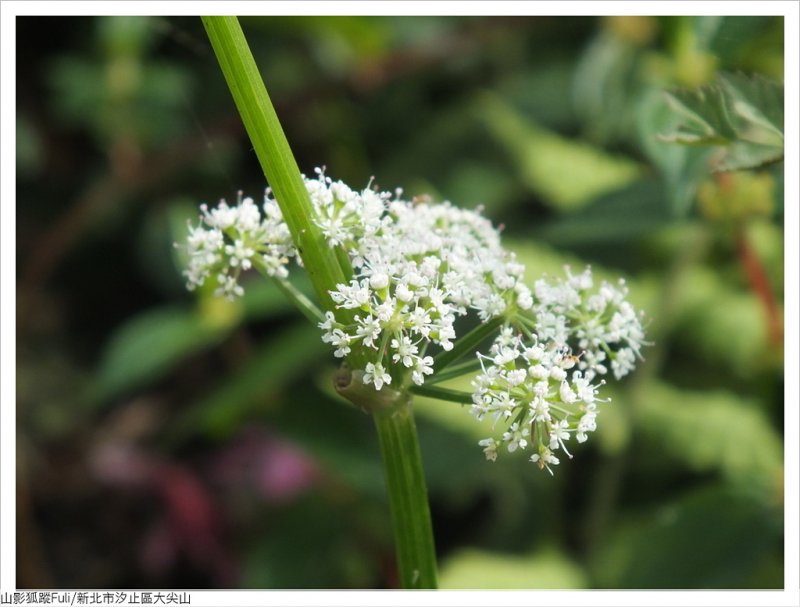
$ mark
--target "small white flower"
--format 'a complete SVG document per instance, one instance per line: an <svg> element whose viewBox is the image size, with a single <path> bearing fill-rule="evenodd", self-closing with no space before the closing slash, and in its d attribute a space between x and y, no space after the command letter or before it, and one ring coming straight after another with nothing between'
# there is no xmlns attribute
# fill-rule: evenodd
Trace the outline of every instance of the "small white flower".
<svg viewBox="0 0 800 607"><path fill-rule="evenodd" d="M493 359L493 363L498 366L502 366L506 365L516 359L518 355L517 351L509 347L501 347Z"/></svg>
<svg viewBox="0 0 800 607"><path fill-rule="evenodd" d="M566 448L564 441L569 439L569 433L570 423L565 419L562 420L552 425L549 436L549 448L551 452L561 447L570 459L572 456Z"/></svg>
<svg viewBox="0 0 800 607"><path fill-rule="evenodd" d="M516 302L518 307L522 310L526 310L530 309L533 305L533 298L530 290L521 283L518 283L517 288L517 298Z"/></svg>
<svg viewBox="0 0 800 607"><path fill-rule="evenodd" d="M410 302L414 297L413 291L409 289L405 283L401 283L397 285L395 291L395 295L397 299L405 303Z"/></svg>
<svg viewBox="0 0 800 607"><path fill-rule="evenodd" d="M507 380L510 386L513 387L517 386L523 383L527 377L527 373L525 369L515 369L507 373Z"/></svg>
<svg viewBox="0 0 800 607"><path fill-rule="evenodd" d="M324 334L329 334L332 330L336 323L335 318L333 313L328 310L325 314L325 320L319 323L318 322L318 327L323 330ZM323 336L323 342L325 339Z"/></svg>
<svg viewBox="0 0 800 607"><path fill-rule="evenodd" d="M389 284L389 277L386 273L378 272L371 275L369 282L370 287L375 290L381 290L386 288Z"/></svg>
<svg viewBox="0 0 800 607"><path fill-rule="evenodd" d="M588 438L587 433L592 432L596 430L596 412L592 411L588 411L581 417L577 427L576 438L579 442L585 442Z"/></svg>
<svg viewBox="0 0 800 607"><path fill-rule="evenodd" d="M631 348L621 348L612 359L611 366L613 372L616 379L620 379L635 368L636 358L634 352Z"/></svg>
<svg viewBox="0 0 800 607"><path fill-rule="evenodd" d="M546 422L551 420L550 412L550 405L544 398L540 397L533 400L530 404L530 410L533 421L538 422Z"/></svg>
<svg viewBox="0 0 800 607"><path fill-rule="evenodd" d="M365 346L377 349L375 342L379 337L381 332L381 323L370 315L369 315L364 318L357 316L355 318L357 325L355 334L357 339L360 339Z"/></svg>
<svg viewBox="0 0 800 607"><path fill-rule="evenodd" d="M380 391L384 384L391 384L392 378L385 370L381 363L367 363L363 377L363 384L373 384L376 390Z"/></svg>
<svg viewBox="0 0 800 607"><path fill-rule="evenodd" d="M227 276L221 273L218 277L218 281L220 285L215 291L215 295L219 296L223 296L227 299L232 301L244 294L244 290L237 282L235 276Z"/></svg>
<svg viewBox="0 0 800 607"><path fill-rule="evenodd" d="M546 447L541 447L538 453L535 453L531 456L530 460L538 465L540 469L546 468L552 476L553 472L549 465L557 465L561 462L557 457L553 455L550 449Z"/></svg>
<svg viewBox="0 0 800 607"><path fill-rule="evenodd" d="M573 385L578 399L585 403L590 404L594 403L598 387L590 384L591 377L584 377L581 371L576 371L573 375Z"/></svg>
<svg viewBox="0 0 800 607"><path fill-rule="evenodd" d="M422 307L416 307L409 317L408 320L411 330L425 337L430 336L431 326L431 319L427 310Z"/></svg>
<svg viewBox="0 0 800 607"><path fill-rule="evenodd" d="M375 316L383 323L389 323L392 319L396 311L395 299L389 297L375 307Z"/></svg>
<svg viewBox="0 0 800 607"><path fill-rule="evenodd" d="M562 401L567 404L573 404L577 399L577 395L571 390L567 381L563 380L561 383L559 391L560 397Z"/></svg>
<svg viewBox="0 0 800 607"><path fill-rule="evenodd" d="M370 292L367 281L360 283L354 279L349 285L345 285L341 284L337 286L337 290L330 293L333 300L339 308L350 309L359 309L367 307L370 301Z"/></svg>
<svg viewBox="0 0 800 607"><path fill-rule="evenodd" d="M413 366L415 357L418 351L418 347L413 343L412 343L410 338L406 336L403 336L399 339L393 339L390 345L395 351L392 357L394 363L401 361L404 366L408 368Z"/></svg>
<svg viewBox="0 0 800 607"><path fill-rule="evenodd" d="M502 440L507 443L507 448L509 452L513 452L518 448L525 449L528 443L525 437L529 436L530 432L527 427L521 428L517 422L514 422L503 435Z"/></svg>
<svg viewBox="0 0 800 607"><path fill-rule="evenodd" d="M492 462L496 461L497 455L497 451L498 443L492 438L488 438L479 441L479 446L483 447L483 451L485 455L487 460Z"/></svg>
<svg viewBox="0 0 800 607"><path fill-rule="evenodd" d="M334 353L334 357L341 358L346 356L351 352L350 343L350 336L346 334L340 329L334 329L331 334L330 342L336 349Z"/></svg>
<svg viewBox="0 0 800 607"><path fill-rule="evenodd" d="M433 358L429 355L424 357L417 357L412 374L412 381L417 385L422 385L424 382L424 377L433 373Z"/></svg>
<svg viewBox="0 0 800 607"><path fill-rule="evenodd" d="M549 377L550 373L548 368L541 364L537 364L529 367L528 372L531 378L539 380L545 379Z"/></svg>

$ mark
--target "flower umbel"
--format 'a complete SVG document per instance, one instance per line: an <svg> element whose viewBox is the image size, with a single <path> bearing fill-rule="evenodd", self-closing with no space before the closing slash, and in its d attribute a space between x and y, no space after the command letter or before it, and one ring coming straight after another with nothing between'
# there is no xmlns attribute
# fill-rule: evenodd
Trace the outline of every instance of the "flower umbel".
<svg viewBox="0 0 800 607"><path fill-rule="evenodd" d="M578 369L569 350L552 342L540 343L534 334L528 341L509 326L501 332L487 354L478 354L483 371L473 380L473 404L470 411L479 421L490 416L494 428L498 423L508 427L499 440L488 438L479 442L488 460L495 461L500 446L505 446L509 452L531 448L534 452L530 459L541 468L545 468L552 474L552 467L560 462L553 452L561 450L571 459L566 443L574 435L578 442L585 442L588 432L594 431L598 400L597 393L602 382L594 384Z"/></svg>
<svg viewBox="0 0 800 607"><path fill-rule="evenodd" d="M543 277L534 283L534 304L529 312L521 312L511 325L504 327L487 354L478 354L483 372L473 381L473 402L471 413L479 420L490 415L494 427L499 423L508 427L499 440L488 438L479 442L488 460L495 461L498 448L505 444L509 452L530 447L534 452L530 458L540 468L553 472L552 467L561 463L557 453L561 451L571 458L567 443L573 436L578 443L585 442L596 427L598 404L610 400L599 398L598 393L605 381L597 377L608 373L608 360L617 380L632 370L645 342L640 316L626 299L627 289L622 280L615 287L604 281L595 289L591 269L587 267L581 274L575 275L566 267L567 278L551 281Z"/></svg>
<svg viewBox="0 0 800 607"><path fill-rule="evenodd" d="M215 294L232 300L243 295L245 291L238 282L241 272L256 266L268 275L284 278L289 275L285 264L296 254L288 228L276 203L266 192L262 206L263 216L251 197L243 198L239 192L237 206L230 207L223 199L216 208L209 210L205 204L200 207L202 212L201 225L194 227L190 225L187 246L189 257L188 268L184 271L189 291L201 286L210 278L216 281L218 287Z"/></svg>
<svg viewBox="0 0 800 607"><path fill-rule="evenodd" d="M545 277L534 282L535 320L533 326L539 338L563 344L570 344L582 354L578 366L589 377L606 374L608 362L616 379L620 379L634 369L636 360L641 358L641 347L646 344L640 316L626 299L629 291L621 278L616 286L603 281L595 291L591 269L587 267L580 275L574 275L566 268L567 278L550 281Z"/></svg>
<svg viewBox="0 0 800 607"><path fill-rule="evenodd" d="M426 354L431 346L450 351L456 338L455 319L474 311L482 321L505 313L510 307L526 309L533 305L530 290L520 281L524 267L501 247L498 231L477 212L459 209L447 203L436 205L418 204L400 199L400 193L378 193L370 189L357 192L318 171L317 179L305 181L319 218L318 222L332 246L340 246L348 255L354 268L354 274L349 284L341 284L330 294L337 308L355 311L354 322L341 323L330 310L319 327L323 330L323 340L336 346L343 342L366 349L370 357L363 379L377 390L390 383L423 385L426 376L433 373L433 357ZM383 373L377 374L369 371L379 366Z"/></svg>
<svg viewBox="0 0 800 607"><path fill-rule="evenodd" d="M575 275L566 267L566 278L536 280L531 290L523 281L524 266L500 244L500 231L477 211L458 209L449 203L431 204L402 200L402 190L390 193L367 187L359 192L317 170L315 179L303 178L319 226L329 246L348 258L353 274L329 293L335 308L315 312L324 342L332 346L334 358L350 360L354 350L364 362L351 375L369 391L403 394L435 373L435 351L451 351L458 337L456 319L473 314L481 324L497 318L502 327L488 353L478 353L481 371L474 380L471 413L479 420L489 417L498 434L479 442L487 459L495 462L499 451L531 451L530 461L552 473L562 454L572 458L567 446L573 438L582 444L595 429L599 403L608 401L597 396L609 369L617 380L632 371L645 343L640 315L626 299L628 292L624 282L595 284L590 267ZM278 206L267 189L261 208L240 194L234 207L222 201L213 210L202 204L200 225L189 226L187 284L190 291L210 280L216 285L215 294L234 299L245 293L239 277L251 267L287 286L289 259L300 260Z"/></svg>

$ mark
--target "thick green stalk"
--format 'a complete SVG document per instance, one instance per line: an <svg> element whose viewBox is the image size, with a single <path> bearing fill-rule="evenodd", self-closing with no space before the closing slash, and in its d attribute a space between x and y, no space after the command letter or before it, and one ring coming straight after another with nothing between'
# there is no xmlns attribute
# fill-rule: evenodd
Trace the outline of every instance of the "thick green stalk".
<svg viewBox="0 0 800 607"><path fill-rule="evenodd" d="M436 560L428 499L418 439L411 405L408 403L394 410L375 412L374 419L379 438L394 534L401 587L409 589L432 589L437 587Z"/></svg>
<svg viewBox="0 0 800 607"><path fill-rule="evenodd" d="M348 268L344 269L327 244L319 227L313 222L313 208L299 170L239 23L237 17L201 17L209 38L257 156L283 215L316 293L324 309L335 309L328 293L340 283L346 283L345 275L353 272Z"/></svg>
<svg viewBox="0 0 800 607"><path fill-rule="evenodd" d="M334 311L341 316L349 316L348 311L336 310L329 294L340 283L346 283L352 271L346 256L339 255L327 245L323 234L313 220L314 211L297 166L237 19L233 17L202 17L204 25L260 163L285 219L323 309ZM357 393L354 403L373 413L378 433L389 498L401 584L407 588L436 588L436 563L427 493L418 440L411 407L406 394L396 393L387 405L382 393L368 390L366 385L352 383L353 373L344 373L337 388L342 394ZM365 352L355 347L348 359L358 371L364 368ZM312 305L300 306L313 321L318 316ZM293 299L305 304L288 285L282 285Z"/></svg>

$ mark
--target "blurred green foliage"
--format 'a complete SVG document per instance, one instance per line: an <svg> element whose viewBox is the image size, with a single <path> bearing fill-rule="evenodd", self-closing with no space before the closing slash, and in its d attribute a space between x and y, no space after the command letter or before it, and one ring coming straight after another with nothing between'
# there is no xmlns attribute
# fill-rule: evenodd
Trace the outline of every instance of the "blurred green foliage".
<svg viewBox="0 0 800 607"><path fill-rule="evenodd" d="M553 479L515 456L488 464L475 442L486 433L459 404L420 399L416 404L444 588L777 588L783 585L783 164L720 176L714 149L670 144L661 136L691 128L722 129L693 104L693 89L763 107L748 91L778 99L769 81L783 81L783 22L777 17L466 18L442 17L250 17L242 23L300 165L307 174L320 165L355 187L375 176L380 187L484 209L528 268L528 279L591 263L599 280L626 276L634 303L646 311L650 341L641 370L614 391L600 415L597 441L575 448ZM247 297L234 304L182 288L180 243L199 203L235 198L237 189L257 197L265 184L198 19L118 18L19 18L17 87L18 395L18 586L130 587L379 588L396 586L389 525L377 445L369 418L337 397L329 384L334 365L315 330L257 275L246 284ZM779 122L768 109L743 116L767 129ZM735 123L725 138L738 139L742 124ZM676 113L664 91L680 102Z"/></svg>

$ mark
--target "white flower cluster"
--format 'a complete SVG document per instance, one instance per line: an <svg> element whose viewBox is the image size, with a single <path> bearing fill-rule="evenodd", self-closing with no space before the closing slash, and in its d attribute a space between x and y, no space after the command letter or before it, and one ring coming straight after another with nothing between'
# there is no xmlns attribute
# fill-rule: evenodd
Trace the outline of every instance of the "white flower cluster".
<svg viewBox="0 0 800 607"><path fill-rule="evenodd" d="M400 190L393 194L367 188L357 192L340 181L335 182L318 169L316 179L303 178L316 214L316 221L331 247L338 247L347 254L355 271L349 284L339 284L330 295L338 308L352 310L353 323L343 324L329 311L321 325L324 341L333 346L335 357L347 357L355 343L375 351L364 371L363 380L379 390L385 385L407 378L419 386L432 371L433 358L425 353L430 343L449 351L455 338L454 320L473 309L482 321L508 313L509 308L527 310L534 304L531 291L521 280L525 268L501 247L498 231L479 212L459 209L447 203L431 205L400 200ZM287 277L287 262L297 254L279 208L268 192L263 202L263 216L251 198L240 199L235 207L223 201L213 210L203 204L200 226L190 226L188 240L189 265L185 273L188 289L194 289L213 277L219 285L215 293L233 299L244 294L239 279L241 272L256 266L270 276Z"/></svg>
<svg viewBox="0 0 800 607"><path fill-rule="evenodd" d="M286 264L295 253L290 234L277 203L266 194L262 205L263 216L251 197L242 199L240 192L236 206L229 206L223 199L216 208L209 210L206 204L201 205L202 216L200 226L190 225L187 246L189 257L188 268L184 271L189 291L201 286L212 276L218 286L214 293L232 300L243 295L244 291L238 281L241 272L257 266L271 276L284 277L288 275Z"/></svg>
<svg viewBox="0 0 800 607"><path fill-rule="evenodd" d="M419 386L432 371L433 358L425 353L431 343L449 351L456 336L454 325L455 318L474 310L483 321L504 314L509 308L530 309L533 303L531 292L521 281L524 267L502 248L497 230L477 212L459 209L447 203L435 205L417 204L370 189L356 192L318 172L318 179L306 183L319 218L318 222L331 245L341 245L348 254L355 270L350 284L341 284L330 294L337 307L355 311L353 324L341 324L330 311L320 326L323 330L323 340L333 346L337 357L346 357L355 343L375 352L364 370L363 380L377 389L406 377Z"/></svg>
<svg viewBox="0 0 800 607"><path fill-rule="evenodd" d="M604 281L595 292L591 269L587 267L582 273L573 276L567 267L567 278L551 282L544 278L537 280L534 284L535 303L534 307L535 317L534 330L540 340L551 340L557 343L570 345L582 354L579 367L589 377L606 374L608 362L616 379L620 379L634 369L636 360L642 358L640 353L645 337L640 316L626 298L629 291L621 278L616 287Z"/></svg>
<svg viewBox="0 0 800 607"><path fill-rule="evenodd" d="M596 289L590 269L553 281L543 278L535 282L532 291L523 282L524 267L500 243L499 231L477 211L461 210L447 203L428 204L402 200L400 189L393 194L368 187L359 192L317 170L315 179L303 178L315 212L315 219L329 245L348 258L354 272L348 284L340 284L329 294L338 311L327 311L320 325L323 341L331 345L337 358L347 357L355 347L368 354L359 378L379 391L389 385L402 391L409 383L421 385L434 370L430 347L452 350L456 319L473 311L482 322L501 317L506 322L488 354L478 354L482 370L474 381L472 414L480 420L487 416L505 429L499 437L479 441L488 459L494 461L501 445L509 451L532 449L531 461L551 472L558 455L572 435L581 443L596 427L598 391L609 368L618 380L632 370L645 342L641 319L627 299L624 281L615 286L603 281ZM213 210L203 205L200 226L189 226L187 283L190 290L214 279L217 293L232 299L244 293L238 281L241 273L253 267L280 280L287 278L290 258L300 261L279 208L267 190L261 210L251 199L239 197L236 207L223 201Z"/></svg>
<svg viewBox="0 0 800 607"><path fill-rule="evenodd" d="M528 344L521 335L514 335L512 327L505 327L492 346L488 355L479 354L482 372L473 382L474 390L471 412L479 421L490 415L494 423L501 422L508 427L499 440L489 438L479 441L488 460L495 461L498 449L504 444L510 452L531 447L534 452L530 459L540 467L552 472L551 466L560 463L556 453L560 448L571 458L564 442L574 433L579 443L587 440L587 434L595 430L598 384L592 384L592 380L577 367L577 357L570 354L568 348L555 346L554 342L540 343L534 338Z"/></svg>
<svg viewBox="0 0 800 607"><path fill-rule="evenodd" d="M506 326L487 354L478 354L483 372L473 381L473 403L470 411L479 421L490 415L495 425L501 421L506 429L499 439L487 438L479 441L488 460L495 461L498 449L504 444L510 452L531 447L534 453L529 459L552 474L551 466L559 464L558 450L572 457L564 443L574 434L578 442L584 442L596 428L597 402L606 402L598 398L598 391L605 381L594 381L607 372L605 361L610 359L612 371L617 379L631 371L644 343L644 334L640 320L631 304L625 300L627 289L621 281L618 288L603 282L596 292L592 292L594 282L589 268L574 277L567 267L567 279L552 283L543 278L534 284L533 319L523 314L517 319L524 334L515 334L512 326Z"/></svg>

